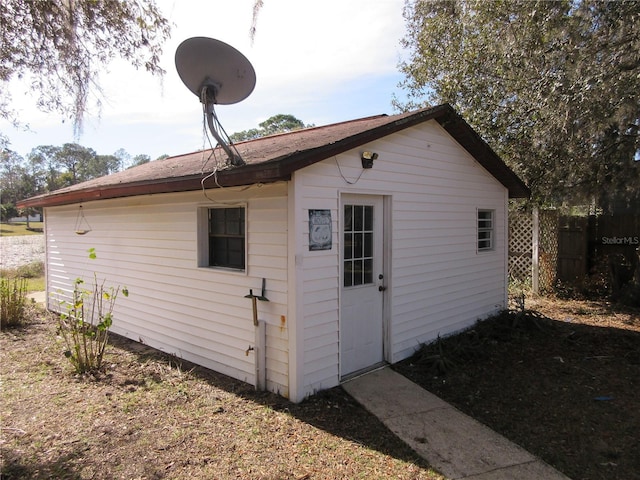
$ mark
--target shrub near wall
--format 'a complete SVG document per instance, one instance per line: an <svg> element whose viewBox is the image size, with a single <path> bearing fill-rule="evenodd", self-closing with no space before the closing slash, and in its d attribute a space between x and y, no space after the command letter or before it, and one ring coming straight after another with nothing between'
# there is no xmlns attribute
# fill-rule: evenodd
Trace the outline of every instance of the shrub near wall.
<svg viewBox="0 0 640 480"><path fill-rule="evenodd" d="M128 297L128 289L124 287L105 287L106 280L99 281L97 276L94 272L94 284L90 289L84 288L84 280L79 278L75 280L72 300L61 302L66 311L59 315L59 332L67 347L64 353L79 374L100 370L105 349L107 344L109 331L113 323L113 311L119 292ZM96 259L95 248L88 250L90 259Z"/></svg>
<svg viewBox="0 0 640 480"><path fill-rule="evenodd" d="M27 280L21 277L7 278L4 277L0 279L0 326L2 330L13 328L20 326L24 323L27 303L26 290Z"/></svg>

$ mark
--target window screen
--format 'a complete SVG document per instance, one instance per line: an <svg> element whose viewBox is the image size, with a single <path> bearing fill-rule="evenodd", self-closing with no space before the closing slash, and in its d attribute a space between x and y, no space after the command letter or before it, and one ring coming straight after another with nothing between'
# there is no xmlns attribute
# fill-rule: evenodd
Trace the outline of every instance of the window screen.
<svg viewBox="0 0 640 480"><path fill-rule="evenodd" d="M209 235L209 266L227 267L237 269L245 269L245 208L216 208L214 209L209 209L208 215Z"/></svg>
<svg viewBox="0 0 640 480"><path fill-rule="evenodd" d="M477 219L477 245L478 251L483 251L492 250L494 246L493 242L494 240L494 214L493 210L478 210Z"/></svg>

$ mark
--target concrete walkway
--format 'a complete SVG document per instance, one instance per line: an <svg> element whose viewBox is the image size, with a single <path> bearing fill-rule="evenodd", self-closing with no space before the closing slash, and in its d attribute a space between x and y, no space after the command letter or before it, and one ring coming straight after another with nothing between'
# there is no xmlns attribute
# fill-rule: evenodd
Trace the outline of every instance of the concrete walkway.
<svg viewBox="0 0 640 480"><path fill-rule="evenodd" d="M380 419L390 430L428 461L431 466L449 479L482 480L569 480L567 477L525 450L473 419L389 368L385 367L350 380L342 384L345 390L370 412Z"/></svg>
<svg viewBox="0 0 640 480"><path fill-rule="evenodd" d="M44 305L46 305L46 292L42 291L38 291L36 292L32 292L28 294L27 293L27 298L32 300L33 302L38 303Z"/></svg>

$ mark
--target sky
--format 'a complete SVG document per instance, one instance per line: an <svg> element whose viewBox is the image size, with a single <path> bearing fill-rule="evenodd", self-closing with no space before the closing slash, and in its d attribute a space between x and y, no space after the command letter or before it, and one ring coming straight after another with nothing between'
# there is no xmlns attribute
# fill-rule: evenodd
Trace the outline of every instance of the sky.
<svg viewBox="0 0 640 480"><path fill-rule="evenodd" d="M206 146L202 123L202 108L198 98L182 83L176 71L174 57L177 46L185 39L196 36L211 37L231 45L246 56L256 71L256 86L251 95L240 103L215 107L219 119L227 134L258 127L259 123L276 114L291 114L307 124L322 125L384 113L393 114L392 99L394 94L402 99L404 95L398 84L403 78L397 69L403 54L400 42L406 28L402 15L404 0L265 0L258 18L256 35L252 44L249 33L254 0L156 0L160 10L174 24L171 39L165 44L161 65L167 72L162 80L118 60L107 66L99 80L105 95L100 111L93 107L85 117L82 136L75 139L72 124L59 114L41 112L36 109L34 92L25 95L29 85L12 84L13 108L19 110L21 120L29 125L30 131L17 130L0 119L0 131L9 137L9 148L24 156L36 146L76 142L106 156L124 148L131 156L145 154L154 159L161 155L176 155L199 150Z"/></svg>

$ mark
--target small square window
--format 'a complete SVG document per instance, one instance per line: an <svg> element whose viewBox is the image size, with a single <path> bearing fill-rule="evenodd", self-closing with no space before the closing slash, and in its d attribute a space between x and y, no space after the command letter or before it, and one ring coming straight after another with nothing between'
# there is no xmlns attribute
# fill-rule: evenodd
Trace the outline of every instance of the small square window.
<svg viewBox="0 0 640 480"><path fill-rule="evenodd" d="M494 246L494 210L479 210L477 212L477 249L479 252L493 250Z"/></svg>
<svg viewBox="0 0 640 480"><path fill-rule="evenodd" d="M208 209L208 261L204 263L208 266L221 267L243 270L245 269L245 208L214 208Z"/></svg>

